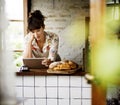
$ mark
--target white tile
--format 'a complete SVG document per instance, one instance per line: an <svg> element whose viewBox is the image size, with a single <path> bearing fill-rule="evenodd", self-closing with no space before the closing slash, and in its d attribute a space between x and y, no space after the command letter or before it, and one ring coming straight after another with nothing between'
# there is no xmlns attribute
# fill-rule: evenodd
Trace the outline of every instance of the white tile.
<svg viewBox="0 0 120 105"><path fill-rule="evenodd" d="M57 105L57 99L47 99L47 105Z"/></svg>
<svg viewBox="0 0 120 105"><path fill-rule="evenodd" d="M71 99L71 105L81 105L81 99Z"/></svg>
<svg viewBox="0 0 120 105"><path fill-rule="evenodd" d="M70 79L70 85L72 86L76 86L81 87L81 77L79 76L71 76Z"/></svg>
<svg viewBox="0 0 120 105"><path fill-rule="evenodd" d="M71 88L70 91L71 89L70 93L71 93L70 97L73 99L74 98L81 98L81 88Z"/></svg>
<svg viewBox="0 0 120 105"><path fill-rule="evenodd" d="M45 86L45 76L35 76L35 86Z"/></svg>
<svg viewBox="0 0 120 105"><path fill-rule="evenodd" d="M52 88L47 88L47 97L50 98L57 98L57 88L53 88L51 87Z"/></svg>
<svg viewBox="0 0 120 105"><path fill-rule="evenodd" d="M34 103L34 99L27 99L24 103L24 105L36 105Z"/></svg>
<svg viewBox="0 0 120 105"><path fill-rule="evenodd" d="M57 76L47 76L47 86L57 86Z"/></svg>
<svg viewBox="0 0 120 105"><path fill-rule="evenodd" d="M45 87L35 87L35 97L44 98L46 97L46 91Z"/></svg>
<svg viewBox="0 0 120 105"><path fill-rule="evenodd" d="M16 101L17 101L17 105L23 105L23 104L26 99L25 100L22 96L21 99L19 96Z"/></svg>
<svg viewBox="0 0 120 105"><path fill-rule="evenodd" d="M82 101L82 105L92 105L91 100L87 99L83 99Z"/></svg>
<svg viewBox="0 0 120 105"><path fill-rule="evenodd" d="M82 98L91 98L91 88L82 88Z"/></svg>
<svg viewBox="0 0 120 105"><path fill-rule="evenodd" d="M17 76L15 81L15 85L18 86L22 86L23 84L22 80L22 76Z"/></svg>
<svg viewBox="0 0 120 105"><path fill-rule="evenodd" d="M91 84L88 84L86 79L83 77L82 78L82 87L91 87Z"/></svg>
<svg viewBox="0 0 120 105"><path fill-rule="evenodd" d="M35 102L36 100L36 105L46 105L46 99L36 99Z"/></svg>
<svg viewBox="0 0 120 105"><path fill-rule="evenodd" d="M59 105L70 105L69 102L69 100L67 99L59 99Z"/></svg>
<svg viewBox="0 0 120 105"><path fill-rule="evenodd" d="M59 93L59 98L69 98L69 88L59 87L59 92L58 95Z"/></svg>
<svg viewBox="0 0 120 105"><path fill-rule="evenodd" d="M16 87L15 91L16 93L16 97L23 97L23 93L22 95L23 92L22 87Z"/></svg>
<svg viewBox="0 0 120 105"><path fill-rule="evenodd" d="M59 81L58 79L59 83L58 81L58 86L69 86L69 76L60 76L58 77Z"/></svg>
<svg viewBox="0 0 120 105"><path fill-rule="evenodd" d="M34 87L24 87L24 97L32 97L33 99L34 95Z"/></svg>
<svg viewBox="0 0 120 105"><path fill-rule="evenodd" d="M24 86L34 86L34 76L24 76Z"/></svg>

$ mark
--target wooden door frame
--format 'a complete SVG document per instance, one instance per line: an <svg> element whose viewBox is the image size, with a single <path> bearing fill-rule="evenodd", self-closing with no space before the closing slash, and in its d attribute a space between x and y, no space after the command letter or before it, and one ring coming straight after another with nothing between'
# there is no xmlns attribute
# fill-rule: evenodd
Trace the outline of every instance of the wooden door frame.
<svg viewBox="0 0 120 105"><path fill-rule="evenodd" d="M105 13L106 1L104 0L90 0L90 38L91 54L91 74L93 74L94 75L96 71L94 68L95 60L96 59L94 55L95 55L96 51L96 46L98 47L100 47L96 45L99 45L105 38ZM106 105L106 92L107 86L103 86L102 83L102 82L98 84L93 83L92 86L92 105Z"/></svg>

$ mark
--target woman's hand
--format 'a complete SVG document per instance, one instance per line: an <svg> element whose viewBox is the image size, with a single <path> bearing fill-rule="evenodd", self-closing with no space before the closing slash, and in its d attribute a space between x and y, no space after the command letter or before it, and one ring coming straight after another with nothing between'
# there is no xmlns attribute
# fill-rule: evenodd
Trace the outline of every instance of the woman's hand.
<svg viewBox="0 0 120 105"><path fill-rule="evenodd" d="M29 42L31 42L32 44L32 42L35 38L34 34L31 32L30 33L30 37Z"/></svg>
<svg viewBox="0 0 120 105"><path fill-rule="evenodd" d="M49 59L44 59L42 62L42 64L46 66L47 68L50 64L51 63L53 62Z"/></svg>

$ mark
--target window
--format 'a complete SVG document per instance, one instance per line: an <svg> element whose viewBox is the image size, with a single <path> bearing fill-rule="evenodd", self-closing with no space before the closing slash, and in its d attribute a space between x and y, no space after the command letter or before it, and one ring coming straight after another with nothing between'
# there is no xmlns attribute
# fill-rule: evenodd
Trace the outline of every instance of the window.
<svg viewBox="0 0 120 105"><path fill-rule="evenodd" d="M119 3L120 1L120 0L106 0L107 4Z"/></svg>
<svg viewBox="0 0 120 105"><path fill-rule="evenodd" d="M14 54L13 53L14 58L14 62L18 67L21 66L22 63L21 60L22 62L21 57L22 57L21 54L22 56L23 45L24 29L24 23L23 8L24 10L23 4L23 0L5 0L5 6L7 18L9 21L8 27L6 31L7 36L11 46L9 47L13 50Z"/></svg>
<svg viewBox="0 0 120 105"><path fill-rule="evenodd" d="M106 34L109 38L118 37L119 39L119 33L120 21L119 23L120 19L120 0L109 0L105 3L107 3L106 8Z"/></svg>
<svg viewBox="0 0 120 105"><path fill-rule="evenodd" d="M107 19L115 20L119 20L120 18L120 2L118 3L119 2L115 3L107 3L107 9L106 7L107 15Z"/></svg>

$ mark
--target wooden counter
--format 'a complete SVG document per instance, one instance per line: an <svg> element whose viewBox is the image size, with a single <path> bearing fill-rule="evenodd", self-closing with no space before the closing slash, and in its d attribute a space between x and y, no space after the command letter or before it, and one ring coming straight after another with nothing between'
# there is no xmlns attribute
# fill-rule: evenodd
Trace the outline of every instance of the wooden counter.
<svg viewBox="0 0 120 105"><path fill-rule="evenodd" d="M81 69L77 70L75 73L71 74L57 74L51 73L47 73L47 69L44 69L40 70L29 71L21 72L16 72L16 75L19 76L30 76L34 75L39 76L54 76L59 75L63 76L61 75L66 76L64 75L68 76L66 75L71 76L84 76L86 74L85 71L84 71Z"/></svg>

